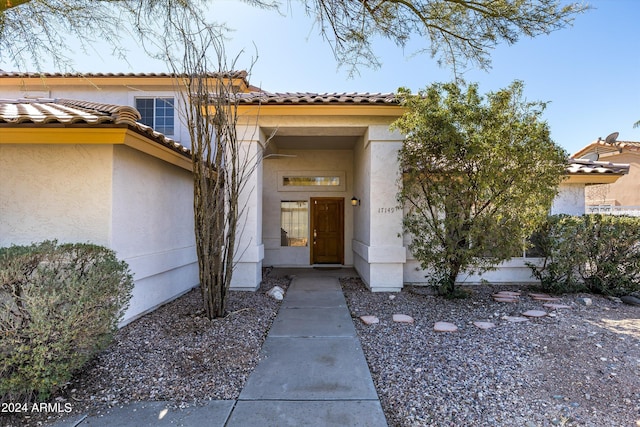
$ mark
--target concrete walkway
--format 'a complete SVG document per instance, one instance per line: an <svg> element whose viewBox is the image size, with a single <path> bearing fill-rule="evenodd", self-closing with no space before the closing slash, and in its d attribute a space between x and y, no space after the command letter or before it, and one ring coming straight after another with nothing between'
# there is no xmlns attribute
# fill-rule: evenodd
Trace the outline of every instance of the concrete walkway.
<svg viewBox="0 0 640 427"><path fill-rule="evenodd" d="M247 381L237 401L213 401L206 405L177 411L167 410L163 402L143 402L112 410L109 415L55 424L59 426L199 426L359 426L374 427L387 425L365 358L337 278L345 272L338 270L320 271L319 270L275 270L272 274L292 274L296 276L289 287L282 305L261 350L261 360Z"/></svg>

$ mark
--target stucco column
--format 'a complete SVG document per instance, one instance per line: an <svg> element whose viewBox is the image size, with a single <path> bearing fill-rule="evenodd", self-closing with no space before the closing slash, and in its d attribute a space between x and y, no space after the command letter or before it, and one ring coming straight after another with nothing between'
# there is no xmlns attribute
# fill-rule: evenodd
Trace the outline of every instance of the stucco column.
<svg viewBox="0 0 640 427"><path fill-rule="evenodd" d="M264 247L262 241L262 203L263 175L262 168L263 142L264 138L257 127L243 126L238 126L238 137L240 141L241 155L245 159L246 167L244 173L244 185L239 198L239 216L238 229L236 237L235 265L230 287L235 290L247 290L254 291L258 289L262 278L262 262L264 258Z"/></svg>
<svg viewBox="0 0 640 427"><path fill-rule="evenodd" d="M361 172L359 178L369 182L361 182L359 186L363 189L367 200L362 205L364 212L360 213L368 224L368 229L361 234L366 237L361 240L354 240L354 254L360 259L354 263L362 278L372 291L399 291L403 284L403 266L406 260L406 253L402 239L402 210L397 208L397 197L399 181L398 151L402 144L402 138L400 134L390 132L386 125L370 126L364 138L364 150L361 154L368 158L363 163L368 170Z"/></svg>

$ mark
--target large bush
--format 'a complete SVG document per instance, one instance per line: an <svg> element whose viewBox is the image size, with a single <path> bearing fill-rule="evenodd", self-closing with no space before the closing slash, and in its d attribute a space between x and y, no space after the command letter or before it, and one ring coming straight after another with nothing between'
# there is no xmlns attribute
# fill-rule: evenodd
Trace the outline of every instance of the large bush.
<svg viewBox="0 0 640 427"><path fill-rule="evenodd" d="M536 237L534 243L539 247L545 260L542 269L531 265L534 275L541 281L542 287L551 292L571 292L582 289L601 294L616 296L626 295L640 290L640 218L615 216L589 215L578 217L561 215L550 217Z"/></svg>
<svg viewBox="0 0 640 427"><path fill-rule="evenodd" d="M0 249L0 401L22 402L43 399L70 379L71 375L108 344L130 300L133 282L126 263L118 261L112 250L89 244L70 244L58 245L55 241L27 246L15 246Z"/></svg>

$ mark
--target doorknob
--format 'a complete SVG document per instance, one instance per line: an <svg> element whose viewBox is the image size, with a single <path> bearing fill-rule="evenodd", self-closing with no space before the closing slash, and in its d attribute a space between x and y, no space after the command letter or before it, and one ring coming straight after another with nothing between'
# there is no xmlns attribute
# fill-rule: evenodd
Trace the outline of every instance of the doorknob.
<svg viewBox="0 0 640 427"><path fill-rule="evenodd" d="M317 231L318 230L314 229L313 234L313 244L316 245Z"/></svg>

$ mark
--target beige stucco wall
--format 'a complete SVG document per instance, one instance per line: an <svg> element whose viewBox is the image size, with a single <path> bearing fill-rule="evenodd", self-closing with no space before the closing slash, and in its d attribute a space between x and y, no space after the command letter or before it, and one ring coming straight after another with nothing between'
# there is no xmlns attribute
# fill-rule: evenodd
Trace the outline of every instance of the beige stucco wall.
<svg viewBox="0 0 640 427"><path fill-rule="evenodd" d="M371 199L369 196L371 193L371 147L369 143L362 138L356 144L354 148L354 192L361 200L361 204L354 212L354 234L353 238L354 254L354 266L365 283L370 283L370 271L368 267L368 263L365 259L366 253L365 248L369 246L371 242L371 219L370 215L371 205Z"/></svg>
<svg viewBox="0 0 640 427"><path fill-rule="evenodd" d="M198 285L199 281L195 245L193 211L193 186L190 172L125 146L116 146L114 150L113 171L112 237L111 246L120 258L129 264L136 284L130 306L124 318L124 323Z"/></svg>
<svg viewBox="0 0 640 427"><path fill-rule="evenodd" d="M280 150L278 154L294 155L294 158L276 157L263 160L263 201L262 209L264 256L264 264L270 266L310 266L310 247L281 247L280 222L280 201L309 201L311 197L341 197L345 199L344 224L345 243L344 247L345 265L353 265L352 241L353 237L354 211L361 208L351 206L350 201L354 194L353 181L353 150ZM307 173L312 171L333 172L341 172L345 174L346 184L344 191L278 191L278 172L285 172L293 174Z"/></svg>
<svg viewBox="0 0 640 427"><path fill-rule="evenodd" d="M0 247L15 244L27 244L55 238L60 242L99 244L114 249L119 259L127 262L134 277L135 285L130 306L123 319L123 325L159 305L176 297L198 284L197 261L195 252L192 207L192 184L190 172L125 146L99 145L35 144L8 145L2 144L0 148Z"/></svg>
<svg viewBox="0 0 640 427"><path fill-rule="evenodd" d="M585 184L579 183L561 183L558 189L558 193L553 202L551 209L551 214L558 214L581 215L585 214Z"/></svg>
<svg viewBox="0 0 640 427"><path fill-rule="evenodd" d="M234 268L230 288L236 290L255 291L259 287L262 277L262 268L264 256L264 246L262 242L263 226L262 216L263 194L263 165L262 161L264 140L264 136L253 126L246 129L238 129L238 135L241 140L239 152L240 159L239 166L241 171L238 175L241 188L238 200L238 220L235 243L234 258Z"/></svg>
<svg viewBox="0 0 640 427"><path fill-rule="evenodd" d="M362 141L356 148L357 157L356 164L356 184L363 192L363 209L358 211L358 231L354 238L354 266L367 286L373 291L397 291L403 286L403 265L406 260L406 253L401 236L402 228L402 212L398 209L397 194L399 190L399 179L398 152L402 145L402 137L399 133L390 131L387 125L370 125Z"/></svg>
<svg viewBox="0 0 640 427"><path fill-rule="evenodd" d="M54 238L61 242L89 242L110 246L111 230L112 146L82 145L4 145L0 146L0 247L15 244L25 244Z"/></svg>
<svg viewBox="0 0 640 427"><path fill-rule="evenodd" d="M587 205L595 205L608 204L620 206L640 206L640 175L640 154L625 152L624 153L602 156L601 160L616 163L625 163L630 165L630 169L628 174L621 177L614 183L610 184L603 184L587 186L585 194Z"/></svg>

